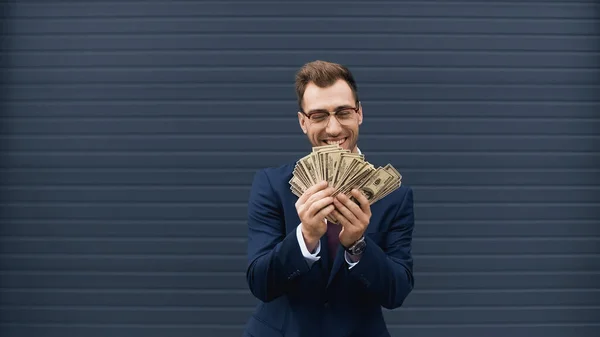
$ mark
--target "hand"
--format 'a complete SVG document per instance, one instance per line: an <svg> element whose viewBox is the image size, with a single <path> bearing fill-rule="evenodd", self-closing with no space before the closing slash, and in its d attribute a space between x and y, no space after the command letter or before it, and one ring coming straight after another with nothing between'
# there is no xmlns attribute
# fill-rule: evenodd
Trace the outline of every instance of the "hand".
<svg viewBox="0 0 600 337"><path fill-rule="evenodd" d="M335 191L333 187L328 187L326 180L314 185L305 191L298 200L295 205L299 217L301 221L302 231L303 236L309 251L313 251L316 247L319 240L327 232L327 225L324 219L334 210L332 193Z"/></svg>
<svg viewBox="0 0 600 337"><path fill-rule="evenodd" d="M356 189L353 189L350 194L358 201L360 205L350 199L349 197L342 193L338 194L334 200L335 209L332 213L343 228L339 236L340 241L343 246L347 248L351 246L355 242L362 237L370 222L371 215L370 205L366 196Z"/></svg>

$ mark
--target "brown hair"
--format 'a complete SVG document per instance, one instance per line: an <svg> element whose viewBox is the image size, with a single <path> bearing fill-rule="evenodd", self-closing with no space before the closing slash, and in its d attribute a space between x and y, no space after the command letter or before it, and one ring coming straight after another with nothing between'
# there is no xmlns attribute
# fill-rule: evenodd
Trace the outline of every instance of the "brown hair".
<svg viewBox="0 0 600 337"><path fill-rule="evenodd" d="M358 101L358 92L356 83L352 74L348 68L340 64L317 60L312 62L307 63L298 70L295 77L295 86L299 108L303 109L302 104L303 96L307 85L311 82L320 87L323 88L333 85L337 80L342 79L346 81L350 87L356 101Z"/></svg>

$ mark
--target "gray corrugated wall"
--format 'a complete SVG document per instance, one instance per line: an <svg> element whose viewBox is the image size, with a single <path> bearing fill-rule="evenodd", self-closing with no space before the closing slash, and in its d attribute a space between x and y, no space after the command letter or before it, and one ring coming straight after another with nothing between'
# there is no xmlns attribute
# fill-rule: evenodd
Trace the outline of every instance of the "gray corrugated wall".
<svg viewBox="0 0 600 337"><path fill-rule="evenodd" d="M292 76L299 65L318 58L350 65L358 80L365 111L360 146L370 162L394 164L415 191L416 228L414 243L416 287L403 309L385 313L394 336L578 337L597 336L600 329L600 112L599 6L591 1L518 1L408 2L333 1L323 2L20 1L3 5L1 150L0 335L7 337L50 336L239 336L255 302L245 285L245 210L251 177L256 169L295 160L310 150L297 124Z"/></svg>

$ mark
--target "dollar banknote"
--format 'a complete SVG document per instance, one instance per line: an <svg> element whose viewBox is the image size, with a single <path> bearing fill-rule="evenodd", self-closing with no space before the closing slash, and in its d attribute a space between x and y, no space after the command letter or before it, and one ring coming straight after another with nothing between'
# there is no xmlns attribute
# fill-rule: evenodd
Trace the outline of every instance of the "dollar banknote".
<svg viewBox="0 0 600 337"><path fill-rule="evenodd" d="M363 193L370 204L377 202L401 186L402 176L390 163L383 167L377 167L366 161L364 155L353 153L336 145L327 145L312 148L312 152L298 160L294 168L292 177L289 182L292 193L299 197L309 188L321 181L326 180L329 186L335 187L334 196L340 193L347 195L353 202L359 203L351 194L352 189L356 189ZM328 220L337 223L335 217L329 215Z"/></svg>

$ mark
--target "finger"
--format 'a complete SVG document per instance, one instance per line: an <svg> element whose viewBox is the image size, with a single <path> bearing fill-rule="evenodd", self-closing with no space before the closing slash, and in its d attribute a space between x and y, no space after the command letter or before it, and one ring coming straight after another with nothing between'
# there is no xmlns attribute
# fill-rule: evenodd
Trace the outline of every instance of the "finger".
<svg viewBox="0 0 600 337"><path fill-rule="evenodd" d="M329 205L333 205L333 197L328 197L321 199L311 204L308 209L308 214L306 214L310 217L314 217L312 216L315 215L321 211L319 210L321 210Z"/></svg>
<svg viewBox="0 0 600 337"><path fill-rule="evenodd" d="M334 191L334 187L330 187L323 190L321 190L315 193L310 197L308 199L305 204L309 204L309 205L318 200L331 196L331 195Z"/></svg>
<svg viewBox="0 0 600 337"><path fill-rule="evenodd" d="M349 208L336 198L334 200L334 204L336 208L336 210L340 213L351 223L357 222L357 218Z"/></svg>
<svg viewBox="0 0 600 337"><path fill-rule="evenodd" d="M322 181L307 189L301 196L298 201L301 204L305 203L311 196L317 192L326 188L327 186L327 181Z"/></svg>
<svg viewBox="0 0 600 337"><path fill-rule="evenodd" d="M360 204L357 203L360 201L353 196L354 201L346 196L344 196L342 202L354 215L358 220L358 222L360 222L355 224L358 225L361 223L368 223L370 217L369 213L365 213L362 208ZM350 193L353 194L355 193Z"/></svg>
<svg viewBox="0 0 600 337"><path fill-rule="evenodd" d="M338 224L343 225L341 226L345 228L349 228L353 227L351 223L348 219L344 217L344 215L339 212L337 208L334 208L332 212L330 213L338 220Z"/></svg>
<svg viewBox="0 0 600 337"><path fill-rule="evenodd" d="M369 201L363 193L356 189L352 189L352 194L360 204L360 207L362 211L366 214L370 214L370 206Z"/></svg>
<svg viewBox="0 0 600 337"><path fill-rule="evenodd" d="M349 211L353 213L353 215L357 218L361 217L363 213L360 207L353 201L345 195L344 194L340 194L338 199Z"/></svg>
<svg viewBox="0 0 600 337"><path fill-rule="evenodd" d="M327 206L319 211L315 216L316 217L320 218L324 218L328 216L331 212L335 210L335 208L333 204L329 204L331 205Z"/></svg>

